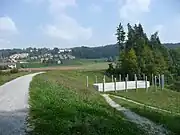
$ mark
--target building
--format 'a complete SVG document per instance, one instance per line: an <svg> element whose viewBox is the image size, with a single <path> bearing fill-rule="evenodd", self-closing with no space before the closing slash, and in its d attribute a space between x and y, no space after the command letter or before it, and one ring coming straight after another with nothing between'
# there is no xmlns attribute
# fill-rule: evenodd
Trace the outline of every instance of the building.
<svg viewBox="0 0 180 135"><path fill-rule="evenodd" d="M0 67L7 67L11 69L16 68L17 68L17 67L16 63L10 63L6 62L8 63L0 63Z"/></svg>

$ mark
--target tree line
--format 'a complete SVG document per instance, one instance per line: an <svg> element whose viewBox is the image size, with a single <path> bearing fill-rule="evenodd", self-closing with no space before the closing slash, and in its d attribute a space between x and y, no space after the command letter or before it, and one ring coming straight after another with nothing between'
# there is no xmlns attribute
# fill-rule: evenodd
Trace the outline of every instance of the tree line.
<svg viewBox="0 0 180 135"><path fill-rule="evenodd" d="M113 75L118 77L121 73L124 78L127 74L129 75L129 79L133 80L134 78L134 74L137 74L139 78L142 78L143 74L147 75L149 79L150 77L151 79L152 74L156 75L161 74L165 74L166 78L168 79L169 83L174 80L178 78L180 75L180 49L172 49L168 48L163 44L161 42L157 32L153 33L148 39L146 32L145 34L142 24L135 24L133 27L132 25L128 23L127 26L127 32L124 31L124 26L120 23L116 29L117 43L119 50L119 56L118 60L114 66L112 63L109 65L109 69L107 71L108 75Z"/></svg>

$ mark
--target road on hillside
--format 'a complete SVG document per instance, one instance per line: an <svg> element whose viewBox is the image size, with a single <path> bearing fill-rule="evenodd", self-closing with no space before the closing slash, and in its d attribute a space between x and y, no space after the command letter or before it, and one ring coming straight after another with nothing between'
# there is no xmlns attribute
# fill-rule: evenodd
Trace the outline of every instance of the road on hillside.
<svg viewBox="0 0 180 135"><path fill-rule="evenodd" d="M28 95L29 85L32 79L32 77L41 73L33 73L35 74L31 74L24 76L20 77L14 80L7 83L2 86L0 86L0 135L24 135L25 133L27 112L28 112Z"/></svg>

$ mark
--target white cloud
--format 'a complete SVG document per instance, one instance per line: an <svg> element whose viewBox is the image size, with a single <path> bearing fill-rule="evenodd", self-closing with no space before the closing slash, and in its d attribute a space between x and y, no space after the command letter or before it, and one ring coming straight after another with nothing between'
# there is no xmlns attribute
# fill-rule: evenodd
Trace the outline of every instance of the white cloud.
<svg viewBox="0 0 180 135"><path fill-rule="evenodd" d="M73 7L77 5L76 2L76 0L48 0L49 2L49 9L52 14L55 15L59 13L65 12L65 9L70 6Z"/></svg>
<svg viewBox="0 0 180 135"><path fill-rule="evenodd" d="M159 24L153 27L152 28L152 32L158 31L161 41L164 42L168 43L170 42L175 43L180 42L180 29L177 28L180 28L180 15L174 18L171 18L171 20L172 21L161 24Z"/></svg>
<svg viewBox="0 0 180 135"><path fill-rule="evenodd" d="M3 17L0 17L0 33L8 32L11 33L16 33L17 31L16 25L15 24L11 18L7 16Z"/></svg>
<svg viewBox="0 0 180 135"><path fill-rule="evenodd" d="M66 9L69 7L76 7L77 5L75 0L48 0L49 2L49 10L51 15L53 16L54 22L53 24L46 24L43 28L43 32L50 37L52 37L58 39L69 40L78 41L76 40L82 41L90 39L92 35L92 29L88 27L84 27L79 24L74 18L68 15L67 16Z"/></svg>
<svg viewBox="0 0 180 135"><path fill-rule="evenodd" d="M90 28L85 28L81 26L77 23L77 21L70 17L63 14L59 16L58 22L55 22L57 23L53 25L49 24L45 27L45 31L44 31L47 35L51 37L58 38L66 40L88 40L92 35L92 29Z"/></svg>
<svg viewBox="0 0 180 135"><path fill-rule="evenodd" d="M138 17L143 13L145 12L149 12L150 10L150 8L151 0L123 0L125 1L119 0L120 10L119 9L120 15L121 18L126 20L129 21L138 21Z"/></svg>
<svg viewBox="0 0 180 135"><path fill-rule="evenodd" d="M94 4L91 4L89 8L89 11L95 13L101 13L102 11L102 7L98 5Z"/></svg>

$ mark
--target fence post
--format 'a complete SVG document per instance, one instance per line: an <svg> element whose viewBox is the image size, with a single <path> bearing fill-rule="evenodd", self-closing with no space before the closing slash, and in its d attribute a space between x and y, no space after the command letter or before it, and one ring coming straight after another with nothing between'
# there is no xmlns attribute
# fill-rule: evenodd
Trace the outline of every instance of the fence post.
<svg viewBox="0 0 180 135"><path fill-rule="evenodd" d="M154 82L156 92L157 90L157 81L156 83L157 77L155 75Z"/></svg>
<svg viewBox="0 0 180 135"><path fill-rule="evenodd" d="M126 79L127 77L127 82L129 80L129 76L128 73Z"/></svg>
<svg viewBox="0 0 180 135"><path fill-rule="evenodd" d="M86 86L88 89L89 85L88 80L88 75L86 78Z"/></svg>
<svg viewBox="0 0 180 135"><path fill-rule="evenodd" d="M97 83L97 76L95 76L96 80L96 85Z"/></svg>
<svg viewBox="0 0 180 135"><path fill-rule="evenodd" d="M104 74L104 80L106 83L106 78Z"/></svg>
<svg viewBox="0 0 180 135"><path fill-rule="evenodd" d="M154 75L152 73L152 86L154 86Z"/></svg>
<svg viewBox="0 0 180 135"><path fill-rule="evenodd" d="M114 89L116 93L116 78L114 78Z"/></svg>
<svg viewBox="0 0 180 135"><path fill-rule="evenodd" d="M137 77L135 73L135 81L136 93L137 91Z"/></svg>
<svg viewBox="0 0 180 135"><path fill-rule="evenodd" d="M145 81L146 78L144 77L146 77L144 73L143 76L143 80Z"/></svg>
<svg viewBox="0 0 180 135"><path fill-rule="evenodd" d="M161 77L159 73L158 79L159 77L158 81L159 79L158 83L158 86L161 87Z"/></svg>
<svg viewBox="0 0 180 135"><path fill-rule="evenodd" d="M103 93L105 90L105 78L103 78Z"/></svg>
<svg viewBox="0 0 180 135"><path fill-rule="evenodd" d="M112 74L111 78L112 76L112 82L114 82L114 76Z"/></svg>
<svg viewBox="0 0 180 135"><path fill-rule="evenodd" d="M146 92L148 92L147 81L147 76L145 76L145 82L146 88Z"/></svg>
<svg viewBox="0 0 180 135"><path fill-rule="evenodd" d="M163 91L164 87L164 75L162 75L161 78L161 88Z"/></svg>
<svg viewBox="0 0 180 135"><path fill-rule="evenodd" d="M127 93L127 84L128 78L126 76L125 81L125 90Z"/></svg>
<svg viewBox="0 0 180 135"><path fill-rule="evenodd" d="M121 79L121 74L119 74L119 82L123 81Z"/></svg>

